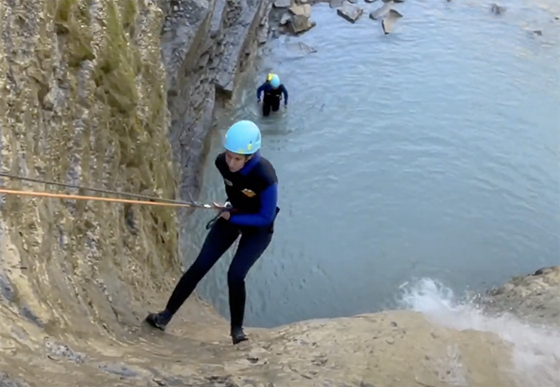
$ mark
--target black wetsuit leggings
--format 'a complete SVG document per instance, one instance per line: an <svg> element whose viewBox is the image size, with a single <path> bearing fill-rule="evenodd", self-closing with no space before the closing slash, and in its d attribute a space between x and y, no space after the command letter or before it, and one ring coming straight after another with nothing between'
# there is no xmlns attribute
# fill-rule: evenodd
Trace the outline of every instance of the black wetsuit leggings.
<svg viewBox="0 0 560 387"><path fill-rule="evenodd" d="M269 116L271 108L273 112L275 112L279 110L280 106L280 100L281 100L280 96L265 96L263 100L262 108L262 112L263 116Z"/></svg>
<svg viewBox="0 0 560 387"><path fill-rule="evenodd" d="M246 298L245 283L245 278L251 268L268 246L272 238L273 233L271 227L243 227L243 232L236 226L221 217L213 226L207 235L200 252L195 261L183 275L176 286L168 302L166 309L174 315L177 311L194 290L199 282L241 234L239 244L228 271L228 284L231 327L241 327L243 323Z"/></svg>

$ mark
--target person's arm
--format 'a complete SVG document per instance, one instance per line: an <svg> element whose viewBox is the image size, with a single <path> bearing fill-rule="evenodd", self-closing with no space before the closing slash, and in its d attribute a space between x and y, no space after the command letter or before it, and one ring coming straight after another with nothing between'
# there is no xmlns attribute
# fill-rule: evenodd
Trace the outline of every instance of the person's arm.
<svg viewBox="0 0 560 387"><path fill-rule="evenodd" d="M277 182L265 189L260 195L261 207L259 212L254 214L238 214L232 213L230 217L230 222L242 226L254 226L256 227L269 225L273 222L276 215L277 201Z"/></svg>
<svg viewBox="0 0 560 387"><path fill-rule="evenodd" d="M284 105L287 106L288 102L288 92L285 86L283 85L280 86L282 92L284 96Z"/></svg>
<svg viewBox="0 0 560 387"><path fill-rule="evenodd" d="M260 86L258 87L257 92L257 100L260 101L261 97L261 93L264 91L267 84L266 82L264 83Z"/></svg>

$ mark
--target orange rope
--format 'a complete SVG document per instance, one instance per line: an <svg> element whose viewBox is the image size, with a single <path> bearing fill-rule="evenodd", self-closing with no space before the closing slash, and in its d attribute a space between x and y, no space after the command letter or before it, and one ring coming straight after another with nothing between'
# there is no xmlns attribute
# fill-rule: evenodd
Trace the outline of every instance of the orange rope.
<svg viewBox="0 0 560 387"><path fill-rule="evenodd" d="M161 202L157 202L125 199L89 196L77 195L32 191L11 190L2 188L0 188L0 193L28 196L49 197L82 200L92 200L121 203L137 204L158 206L181 207L196 208L215 209L219 209L220 207L216 205L208 205L201 207L194 205L185 203L185 204Z"/></svg>

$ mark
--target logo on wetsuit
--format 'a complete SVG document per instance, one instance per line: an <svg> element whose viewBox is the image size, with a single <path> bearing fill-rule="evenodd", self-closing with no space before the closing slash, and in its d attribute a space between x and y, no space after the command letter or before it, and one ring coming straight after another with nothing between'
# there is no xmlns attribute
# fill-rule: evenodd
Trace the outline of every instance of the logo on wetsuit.
<svg viewBox="0 0 560 387"><path fill-rule="evenodd" d="M255 196L256 194L255 192L249 189L242 189L244 190L240 191L248 197L251 198Z"/></svg>

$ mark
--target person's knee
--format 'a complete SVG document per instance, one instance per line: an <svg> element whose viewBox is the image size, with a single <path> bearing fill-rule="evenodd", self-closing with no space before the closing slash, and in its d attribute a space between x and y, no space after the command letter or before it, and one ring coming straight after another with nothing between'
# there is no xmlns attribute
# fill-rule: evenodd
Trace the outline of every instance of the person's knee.
<svg viewBox="0 0 560 387"><path fill-rule="evenodd" d="M235 267L231 267L228 271L228 286L231 288L240 286L244 284L246 273L240 270Z"/></svg>
<svg viewBox="0 0 560 387"><path fill-rule="evenodd" d="M197 277L201 277L205 275L209 270L212 265L212 258L201 252L199 256L191 265L185 273L184 276L188 273L192 276Z"/></svg>

